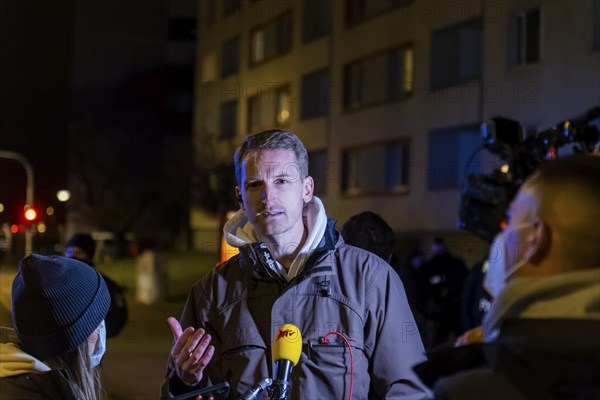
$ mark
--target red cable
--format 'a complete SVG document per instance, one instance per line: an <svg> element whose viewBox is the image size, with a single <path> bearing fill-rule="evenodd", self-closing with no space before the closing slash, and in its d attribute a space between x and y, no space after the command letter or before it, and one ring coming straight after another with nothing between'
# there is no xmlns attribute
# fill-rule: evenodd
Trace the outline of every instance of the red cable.
<svg viewBox="0 0 600 400"><path fill-rule="evenodd" d="M353 386L353 378L354 372L353 359L353 355L351 346L348 339L342 334L336 331L331 331L326 334L323 338L322 344L328 344L327 340L327 336L331 335L329 334L334 334L340 336L345 342L349 349L350 359L351 364L350 375L349 400L352 400Z"/></svg>

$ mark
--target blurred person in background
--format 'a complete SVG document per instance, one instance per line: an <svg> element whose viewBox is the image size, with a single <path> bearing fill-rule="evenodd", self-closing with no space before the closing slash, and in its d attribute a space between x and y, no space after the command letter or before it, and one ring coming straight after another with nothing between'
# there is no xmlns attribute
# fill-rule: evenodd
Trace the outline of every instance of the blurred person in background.
<svg viewBox="0 0 600 400"><path fill-rule="evenodd" d="M394 232L384 219L377 214L370 211L366 211L350 217L342 227L340 232L346 243L369 251L375 254L390 264L391 264L395 254L396 236Z"/></svg>
<svg viewBox="0 0 600 400"><path fill-rule="evenodd" d="M106 333L109 338L117 336L122 330L126 324L128 319L128 308L124 292L120 285L105 275L101 273L110 293L111 301L111 305L106 318ZM95 268L93 259L95 254L96 244L92 236L86 233L75 233L69 240L66 245L65 254L66 257L73 258Z"/></svg>
<svg viewBox="0 0 600 400"><path fill-rule="evenodd" d="M588 155L575 155L545 162L521 187L508 210L508 224L502 233L504 266L492 281L499 291L483 321L484 344L473 344L430 354L430 361L415 367L423 381L434 388L436 397L442 399L468 399L473 398L522 400L527 399L596 399L600 396L600 294L600 157Z"/></svg>
<svg viewBox="0 0 600 400"><path fill-rule="evenodd" d="M418 280L418 273L411 268L398 263L395 251L396 247L397 237L393 230L383 218L374 212L369 211L365 211L350 217L342 227L340 232L346 243L353 246L372 252L390 264L399 275L403 284L409 304L419 331L421 338L425 343L423 336L426 331L426 321L422 314L422 310L418 308L419 300L422 295L419 291L420 287Z"/></svg>
<svg viewBox="0 0 600 400"><path fill-rule="evenodd" d="M104 320L110 306L110 295L102 277L95 269L79 261L59 256L44 256L33 254L19 261L18 272L12 284L12 314L14 329L2 326L0 349L0 397L7 399L97 400L104 397L98 365L105 351L106 333Z"/></svg>
<svg viewBox="0 0 600 400"><path fill-rule="evenodd" d="M435 238L431 246L432 257L422 268L422 274L428 285L428 298L425 307L425 317L427 318L429 343L426 347L430 349L448 342L449 339L453 340L462 333L461 324L461 296L463 285L467 275L467 270L463 261L448 252L445 241L441 238Z"/></svg>
<svg viewBox="0 0 600 400"><path fill-rule="evenodd" d="M461 305L463 333L456 340L454 345L459 346L484 341L482 323L488 311L490 310L493 299L497 297L504 284L505 277L504 270L504 236L502 230L495 237L489 249L488 256L485 260L476 264L469 272L463 288Z"/></svg>

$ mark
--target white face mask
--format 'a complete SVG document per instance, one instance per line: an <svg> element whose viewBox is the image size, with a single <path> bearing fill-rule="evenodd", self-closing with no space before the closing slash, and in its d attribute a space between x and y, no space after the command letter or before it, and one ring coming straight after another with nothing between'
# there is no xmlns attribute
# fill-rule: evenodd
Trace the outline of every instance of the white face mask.
<svg viewBox="0 0 600 400"><path fill-rule="evenodd" d="M509 278L519 269L529 261L529 257L527 254L528 250L522 242L520 243L518 239L518 232L523 230L532 226L532 222L521 222L510 228L508 226L504 231L504 247L505 279Z"/></svg>
<svg viewBox="0 0 600 400"><path fill-rule="evenodd" d="M488 264L486 273L484 279L484 287L492 297L496 298L505 285L506 276L505 269L505 249L504 236L503 232L499 232L495 237L490 248L487 262Z"/></svg>
<svg viewBox="0 0 600 400"><path fill-rule="evenodd" d="M94 350L90 357L91 361L91 367L93 368L99 365L102 358L105 352L106 348L106 334L105 321L103 320L99 327L98 339Z"/></svg>

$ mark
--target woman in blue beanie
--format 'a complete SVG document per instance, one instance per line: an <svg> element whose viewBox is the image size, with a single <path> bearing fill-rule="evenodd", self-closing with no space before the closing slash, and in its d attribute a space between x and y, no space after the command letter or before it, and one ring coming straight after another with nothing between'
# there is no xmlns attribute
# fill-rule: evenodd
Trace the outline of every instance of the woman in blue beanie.
<svg viewBox="0 0 600 400"><path fill-rule="evenodd" d="M104 320L110 305L110 296L104 281L97 270L79 261L59 256L45 256L33 254L19 261L19 269L12 286L12 314L14 331L3 330L0 341L0 397L10 399L66 399L89 400L101 399L103 393L98 365L105 351L106 332Z"/></svg>

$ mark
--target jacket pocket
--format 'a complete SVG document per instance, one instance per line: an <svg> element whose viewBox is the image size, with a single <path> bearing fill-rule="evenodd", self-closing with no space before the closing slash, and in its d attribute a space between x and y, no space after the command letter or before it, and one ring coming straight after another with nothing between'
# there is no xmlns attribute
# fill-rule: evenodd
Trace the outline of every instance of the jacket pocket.
<svg viewBox="0 0 600 400"><path fill-rule="evenodd" d="M269 375L266 363L266 346L251 344L249 345L239 345L235 347L224 349L221 354L221 363L225 380L232 382L237 382L237 386L233 388L235 393L241 394L245 392L261 379Z"/></svg>
<svg viewBox="0 0 600 400"><path fill-rule="evenodd" d="M309 341L303 354L302 370L298 377L299 381L309 379L311 383L302 385L304 391L308 389L309 393L297 393L298 397L293 398L312 399L348 399L350 389L351 363L350 352L346 344L320 344ZM353 399L367 399L369 387L368 363L362 349L352 345L352 352L354 368Z"/></svg>

